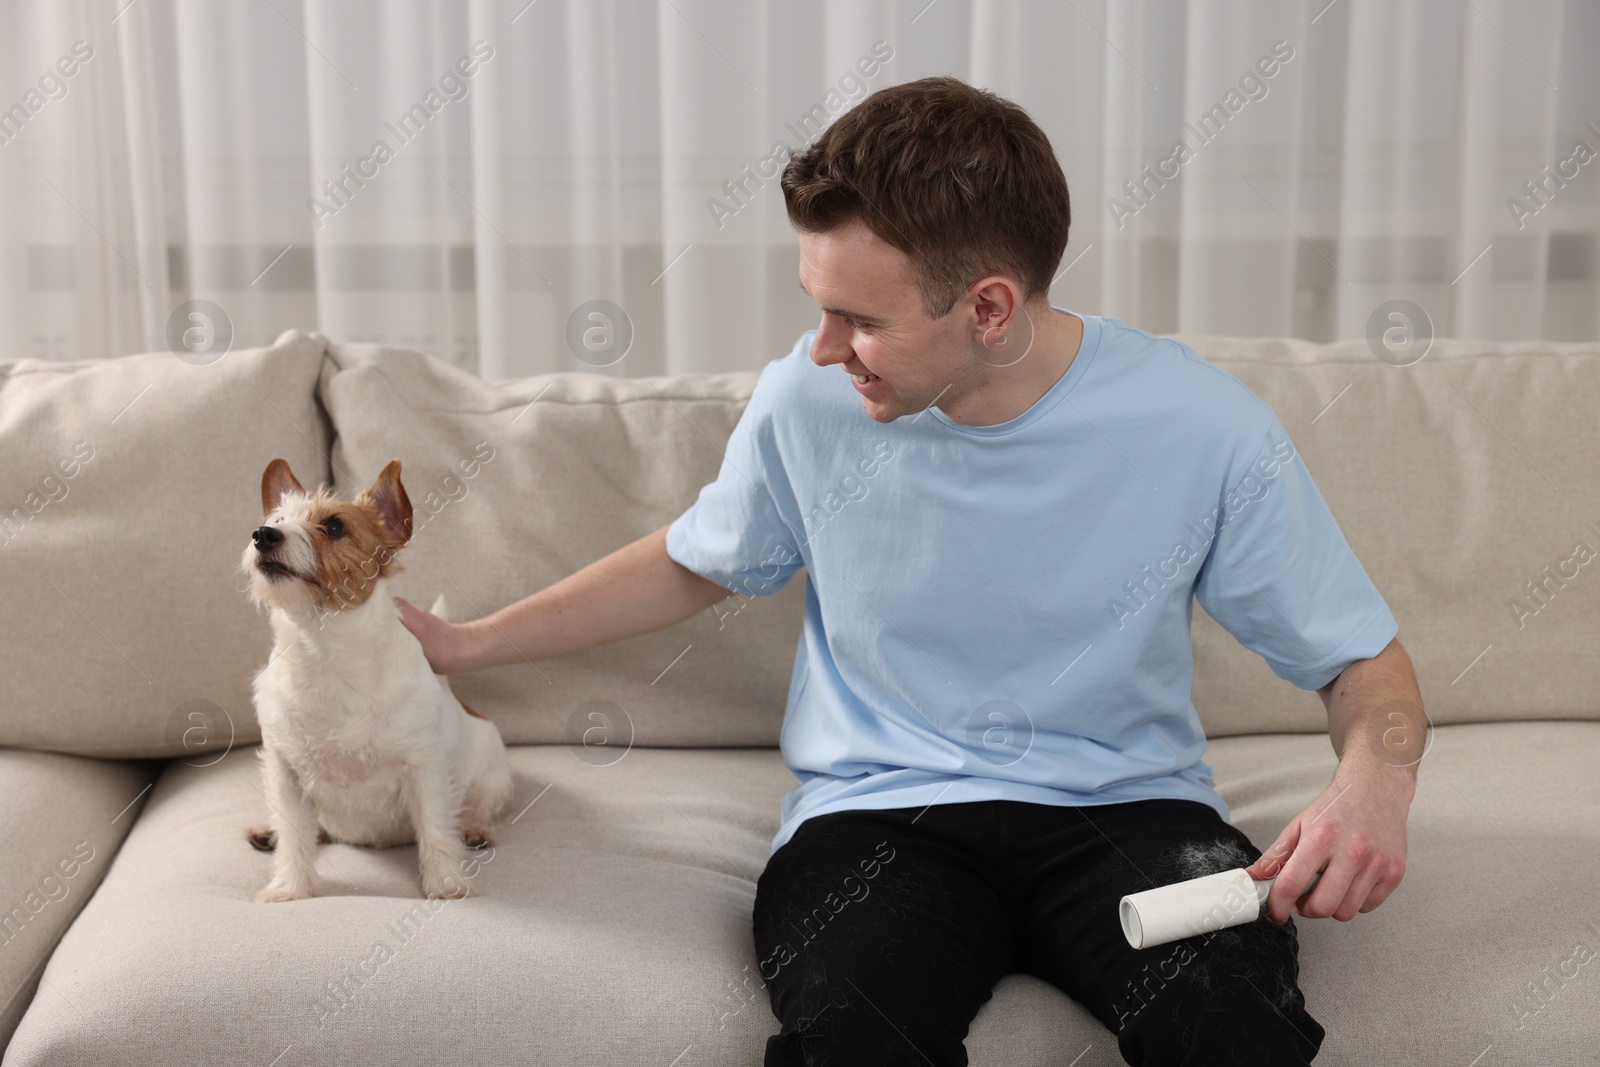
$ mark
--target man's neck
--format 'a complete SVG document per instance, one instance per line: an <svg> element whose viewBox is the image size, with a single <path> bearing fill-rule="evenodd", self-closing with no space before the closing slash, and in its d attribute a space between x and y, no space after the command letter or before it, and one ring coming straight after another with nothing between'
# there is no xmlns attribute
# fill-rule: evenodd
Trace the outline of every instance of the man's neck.
<svg viewBox="0 0 1600 1067"><path fill-rule="evenodd" d="M1083 335L1083 322L1078 316L1047 307L1020 317L1006 345L996 347L974 371L967 389L948 403L937 405L948 419L962 425L981 426L1002 424L1026 412L1067 373L1079 350ZM1033 337L1028 337L1031 322Z"/></svg>

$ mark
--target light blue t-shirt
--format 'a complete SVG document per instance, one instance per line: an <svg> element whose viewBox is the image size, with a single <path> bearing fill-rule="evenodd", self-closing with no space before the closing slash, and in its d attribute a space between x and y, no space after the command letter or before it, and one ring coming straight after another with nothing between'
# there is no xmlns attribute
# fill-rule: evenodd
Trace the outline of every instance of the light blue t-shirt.
<svg viewBox="0 0 1600 1067"><path fill-rule="evenodd" d="M679 564L748 598L777 592L802 565L806 571L805 611L780 739L780 751L799 784L784 796L774 853L807 817L847 809L882 809L997 799L1056 805L1096 805L1152 798L1192 798L1230 817L1202 755L1207 741L1191 699L1193 599L1282 678L1305 690L1319 689L1355 660L1376 656L1397 635L1397 622L1346 541L1274 412L1237 378L1201 360L1190 348L1103 317L1084 315L1081 347L1064 375L1029 409L1000 425L960 426L935 407L882 424L870 419L842 366L818 367L809 356L814 330L765 367L727 446L720 474L667 530L666 551Z"/></svg>

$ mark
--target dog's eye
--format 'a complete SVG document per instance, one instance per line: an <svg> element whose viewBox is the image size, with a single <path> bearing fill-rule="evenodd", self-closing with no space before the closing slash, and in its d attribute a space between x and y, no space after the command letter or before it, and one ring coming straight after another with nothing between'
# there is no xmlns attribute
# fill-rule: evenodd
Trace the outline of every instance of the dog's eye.
<svg viewBox="0 0 1600 1067"><path fill-rule="evenodd" d="M344 525L340 519L336 517L330 517L321 525L324 531L330 539L338 539L344 535L345 531Z"/></svg>

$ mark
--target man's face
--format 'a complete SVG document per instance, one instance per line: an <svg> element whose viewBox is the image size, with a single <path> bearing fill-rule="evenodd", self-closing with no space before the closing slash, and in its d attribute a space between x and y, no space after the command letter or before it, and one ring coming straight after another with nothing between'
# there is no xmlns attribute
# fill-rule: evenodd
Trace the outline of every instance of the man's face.
<svg viewBox="0 0 1600 1067"><path fill-rule="evenodd" d="M924 410L937 400L947 404L974 383L982 365L972 354L973 301L961 299L943 319L928 319L910 277L908 256L876 236L861 220L853 220L829 232L800 234L800 286L824 309L810 355L817 366L841 365L842 386L856 389L862 396L864 410L873 420L884 423ZM858 387L849 375L876 374L879 379Z"/></svg>

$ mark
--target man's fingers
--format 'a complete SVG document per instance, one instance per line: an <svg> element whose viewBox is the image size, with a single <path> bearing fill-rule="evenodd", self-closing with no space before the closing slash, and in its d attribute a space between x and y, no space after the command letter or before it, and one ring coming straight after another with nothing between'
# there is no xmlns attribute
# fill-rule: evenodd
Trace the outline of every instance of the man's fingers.
<svg viewBox="0 0 1600 1067"><path fill-rule="evenodd" d="M1305 887L1300 888L1300 898L1294 901L1293 906L1302 916L1310 918L1325 918L1335 913L1348 899L1363 873L1351 862L1339 863L1330 861L1329 866L1323 871L1309 893Z"/></svg>
<svg viewBox="0 0 1600 1067"><path fill-rule="evenodd" d="M1404 875L1404 865L1402 860L1398 867L1391 867L1386 870L1380 870L1376 883L1359 909L1363 913L1373 910L1381 904L1399 885Z"/></svg>
<svg viewBox="0 0 1600 1067"><path fill-rule="evenodd" d="M1280 834L1271 846L1253 863L1245 870L1253 880L1264 880L1277 874L1292 854L1300 836L1300 821L1297 816Z"/></svg>
<svg viewBox="0 0 1600 1067"><path fill-rule="evenodd" d="M1315 879L1320 887L1319 873L1312 865L1313 861L1308 854L1303 858L1292 859L1279 873L1270 891L1266 906L1267 915L1270 921L1280 925L1286 921L1297 902Z"/></svg>
<svg viewBox="0 0 1600 1067"><path fill-rule="evenodd" d="M413 604L401 597L395 596L394 600L401 610L403 619L410 625L425 625L427 620L433 617L431 613Z"/></svg>
<svg viewBox="0 0 1600 1067"><path fill-rule="evenodd" d="M1356 876L1341 902L1332 913L1333 917L1342 922L1349 922L1357 913L1367 911L1366 902L1371 898L1373 890L1380 880L1381 871L1370 869Z"/></svg>

